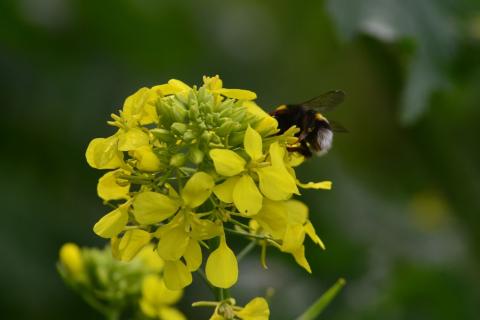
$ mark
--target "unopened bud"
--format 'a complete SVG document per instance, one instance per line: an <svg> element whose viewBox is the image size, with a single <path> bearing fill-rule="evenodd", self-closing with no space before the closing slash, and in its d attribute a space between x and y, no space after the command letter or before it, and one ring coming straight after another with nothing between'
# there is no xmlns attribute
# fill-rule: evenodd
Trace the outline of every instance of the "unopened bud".
<svg viewBox="0 0 480 320"><path fill-rule="evenodd" d="M184 165L186 160L186 158L185 154L179 153L180 154L175 154L175 155L171 157L170 161L170 165L176 167L180 167Z"/></svg>

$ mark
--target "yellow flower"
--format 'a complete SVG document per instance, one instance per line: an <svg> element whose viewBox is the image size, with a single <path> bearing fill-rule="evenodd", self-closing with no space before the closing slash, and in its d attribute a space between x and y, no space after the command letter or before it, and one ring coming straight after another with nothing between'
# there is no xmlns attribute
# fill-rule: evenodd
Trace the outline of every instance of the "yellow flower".
<svg viewBox="0 0 480 320"><path fill-rule="evenodd" d="M201 219L192 211L201 205L210 197L214 184L213 178L205 172L197 172L187 181L179 196L172 188L169 196L153 192L142 192L133 200L134 216L139 223L148 224L161 222L177 213L171 221L157 229L154 236L159 238L157 251L159 255L165 262L165 284L172 289L179 289L191 284L191 272L195 271L200 267L202 260L202 253L199 241L208 239L218 236L221 230L218 225L209 220Z"/></svg>
<svg viewBox="0 0 480 320"><path fill-rule="evenodd" d="M149 317L162 320L186 320L186 317L181 312L170 306L174 304L180 299L183 293L182 290L171 290L166 287L164 281L158 276L153 274L145 276L142 282L142 296L139 302L142 312Z"/></svg>
<svg viewBox="0 0 480 320"><path fill-rule="evenodd" d="M84 264L80 249L76 244L72 243L65 243L60 250L60 261L66 269L75 279L80 280L84 278L83 271L84 273Z"/></svg>
<svg viewBox="0 0 480 320"><path fill-rule="evenodd" d="M269 307L267 302L264 298L258 297L251 300L242 310L235 312L236 316L243 320L268 320L270 315Z"/></svg>
<svg viewBox="0 0 480 320"><path fill-rule="evenodd" d="M316 233L314 227L308 219L308 206L297 200L277 201L265 200L264 205L258 214L253 218L261 228L262 232L281 242L280 248L283 252L287 252L293 255L298 264L311 273L310 267L304 253L305 251L303 243L306 235L323 249L326 249L323 243Z"/></svg>
<svg viewBox="0 0 480 320"><path fill-rule="evenodd" d="M226 320L233 319L233 317L243 320L268 320L270 316L270 312L269 307L267 301L261 297L257 297L253 299L243 307L235 306L235 301L231 299L217 304L214 313L210 318L210 320ZM197 306L201 306L203 302L193 304Z"/></svg>
<svg viewBox="0 0 480 320"><path fill-rule="evenodd" d="M217 173L223 176L230 177L224 182L214 188L214 192L219 199L227 203L234 203L239 212L246 216L252 216L258 213L262 206L263 196L273 200L285 200L291 197L292 194L298 194L298 190L294 178L287 170L284 163L285 149L280 146L278 142L270 144L268 156L263 153L263 147L262 138L258 132L250 127L248 127L245 133L244 140L244 149L250 159L248 163L240 156L232 150L222 149L214 149L209 152L212 159ZM258 189L253 177L258 178L259 184Z"/></svg>

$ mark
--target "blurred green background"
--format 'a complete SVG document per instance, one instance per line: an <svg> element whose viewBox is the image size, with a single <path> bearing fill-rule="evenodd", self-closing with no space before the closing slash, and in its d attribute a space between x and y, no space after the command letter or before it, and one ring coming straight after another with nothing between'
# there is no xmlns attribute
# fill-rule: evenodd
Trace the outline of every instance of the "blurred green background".
<svg viewBox="0 0 480 320"><path fill-rule="evenodd" d="M271 304L273 320L293 319L339 277L346 277L347 287L328 309L322 319L479 319L480 309L480 1L442 0L219 1L127 0L107 1L63 0L1 0L0 5L0 129L2 157L0 247L0 307L2 319L95 319L100 318L63 285L54 268L60 244L71 240L85 246L103 246L104 242L93 234L92 226L107 210L96 196L96 182L101 173L88 167L83 154L90 139L114 132L104 122L122 106L124 98L143 86L152 86L176 77L190 84L200 84L202 75L221 75L227 88L247 88L257 92L259 104L270 110L279 103L301 101L333 88L347 91L347 101L329 117L340 121L351 132L336 136L335 146L327 156L309 161L299 173L304 180L334 180L333 191L305 192L315 226L328 248L323 252L309 245L306 252L314 271L312 277L294 265L292 258L270 250L268 272L261 269L256 252L242 262L240 283L233 291L241 304L270 287L277 289ZM210 299L208 289L198 284L187 289L182 309L193 320L207 317L188 306L193 300Z"/></svg>

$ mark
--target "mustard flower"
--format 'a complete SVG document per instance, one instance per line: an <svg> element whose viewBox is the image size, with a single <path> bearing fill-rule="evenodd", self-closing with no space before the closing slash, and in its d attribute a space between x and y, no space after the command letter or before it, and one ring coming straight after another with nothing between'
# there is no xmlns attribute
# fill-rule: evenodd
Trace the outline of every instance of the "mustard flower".
<svg viewBox="0 0 480 320"><path fill-rule="evenodd" d="M149 317L158 319L179 320L186 319L181 312L174 308L174 304L180 299L183 293L181 290L174 291L166 288L163 280L164 262L153 249L153 245L148 245L142 248L130 263L123 263L113 258L109 248L102 250L91 248L79 248L76 244L68 243L62 246L60 250L60 258L58 266L59 271L66 283L88 303L107 318L120 318L121 314L127 310L137 310Z"/></svg>
<svg viewBox="0 0 480 320"><path fill-rule="evenodd" d="M111 210L97 221L92 230L99 236L110 240L113 256L122 261L133 261L152 245L162 262L162 280L150 278L143 298L144 312L151 317L165 318L166 307L152 288L154 283L165 290L181 290L192 282L192 272L204 273L208 284L225 291L238 281L239 268L236 255L228 245L231 235L252 239L260 246L272 245L284 252L291 254L300 265L310 272L303 243L306 236L324 247L308 218L308 207L292 197L300 195L299 188L328 189L332 186L330 181L301 183L296 177L295 170L305 159L288 147L297 143L295 126L279 135L278 122L255 103L256 94L248 90L225 88L221 79L216 77L204 77L202 86L190 86L180 80L172 79L165 83L146 88L142 88L126 99L121 110L107 123L116 129L111 136L93 139L87 147L86 158L89 165L96 169L107 170L99 180L97 186L97 194ZM243 308L233 307L233 316L243 319L268 319L268 306L264 300L254 300Z"/></svg>
<svg viewBox="0 0 480 320"><path fill-rule="evenodd" d="M234 151L226 149L212 149L209 154L212 159L217 173L222 176L229 177L223 183L216 186L214 190L217 197L224 202L229 203L234 203L239 212L246 216L253 216L261 209L264 196L272 200L285 200L291 197L293 193L298 194L298 191L294 177L289 173L284 163L285 147L282 148L278 142L272 143L269 148L268 154L264 154L262 139L259 133L249 126L245 132L243 145L245 151L249 158L248 162L242 157ZM259 189L257 186L256 181L258 181Z"/></svg>

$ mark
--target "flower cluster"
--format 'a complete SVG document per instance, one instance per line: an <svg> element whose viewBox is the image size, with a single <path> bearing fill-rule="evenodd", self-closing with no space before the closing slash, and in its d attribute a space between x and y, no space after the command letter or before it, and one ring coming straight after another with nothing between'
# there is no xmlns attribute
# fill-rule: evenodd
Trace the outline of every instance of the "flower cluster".
<svg viewBox="0 0 480 320"><path fill-rule="evenodd" d="M265 250L269 244L291 254L300 265L310 272L303 245L306 235L323 248L322 243L308 217L308 207L291 197L300 194L299 188L330 189L330 181L302 184L296 179L295 168L305 160L301 155L288 151L287 147L297 141L295 134L299 130L294 127L279 135L276 120L255 104L256 94L247 90L224 88L219 76L203 78L203 86L191 87L176 79L150 88L143 88L127 98L119 114L113 114L109 124L118 129L111 137L93 139L87 148L86 159L93 168L110 170L99 179L97 193L112 209L94 225L94 232L101 237L111 239L112 253L121 261L131 261L143 247L153 243L159 256L164 260L164 279L166 287L172 290L182 289L192 282L192 273L202 266L206 252L205 274L210 284L219 288L229 288L238 281L238 260L228 245L229 235L238 235L253 240Z"/></svg>
<svg viewBox="0 0 480 320"><path fill-rule="evenodd" d="M152 319L167 320L186 320L185 316L172 306L182 297L182 290L171 290L166 288L162 275L164 264L151 245L144 247L131 263L124 263L112 258L109 248L102 250L91 248L79 248L76 244L66 243L61 247L58 269L66 283L75 291L83 297L85 301L107 318L117 318L121 315L130 312L129 317L144 319L145 315ZM144 316L136 315L140 311Z"/></svg>

